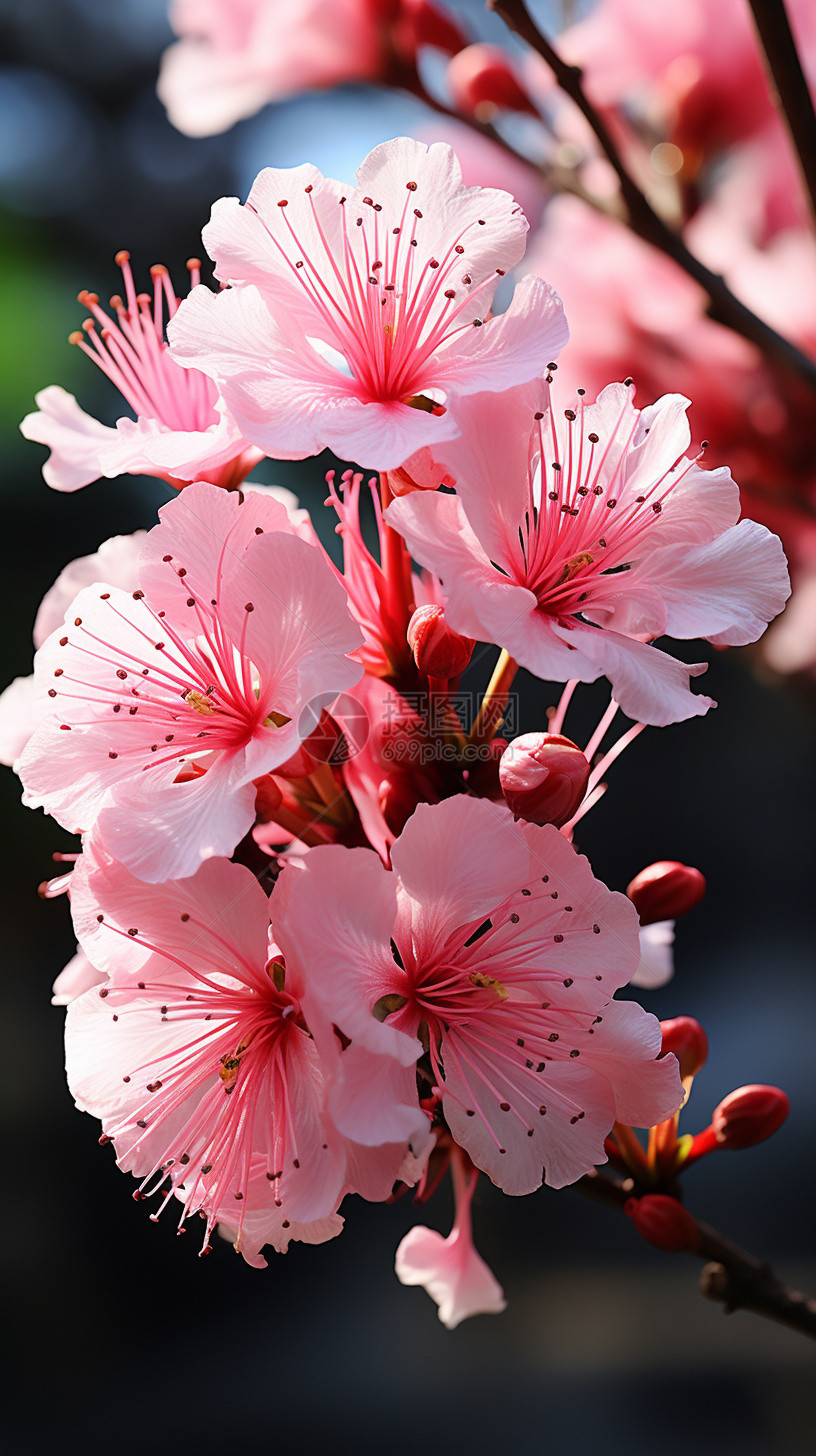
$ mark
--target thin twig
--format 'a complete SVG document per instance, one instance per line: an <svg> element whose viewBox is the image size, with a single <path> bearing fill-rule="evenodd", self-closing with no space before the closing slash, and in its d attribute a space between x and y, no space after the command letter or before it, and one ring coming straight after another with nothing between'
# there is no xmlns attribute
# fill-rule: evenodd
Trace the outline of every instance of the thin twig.
<svg viewBox="0 0 816 1456"><path fill-rule="evenodd" d="M696 1256L706 1261L700 1280L701 1293L706 1297L722 1304L727 1314L741 1308L750 1310L812 1337L816 1339L816 1301L797 1289L784 1285L768 1265L720 1234L708 1225L694 1218L699 1237ZM623 1211L628 1199L638 1194L632 1178L622 1179L615 1174L594 1172L580 1179L573 1187L583 1195Z"/></svg>
<svg viewBox="0 0 816 1456"><path fill-rule="evenodd" d="M564 62L533 21L522 0L487 0L488 6L547 62L561 87L579 109L591 128L601 149L617 175L630 227L636 234L671 258L704 289L709 299L709 316L747 339L768 356L783 365L816 391L816 362L757 316L731 292L723 278L708 268L689 250L684 241L656 212L629 172L606 124L583 90L581 69Z"/></svg>
<svg viewBox="0 0 816 1456"><path fill-rule="evenodd" d="M813 220L816 224L816 113L783 0L748 0L783 118L796 154Z"/></svg>

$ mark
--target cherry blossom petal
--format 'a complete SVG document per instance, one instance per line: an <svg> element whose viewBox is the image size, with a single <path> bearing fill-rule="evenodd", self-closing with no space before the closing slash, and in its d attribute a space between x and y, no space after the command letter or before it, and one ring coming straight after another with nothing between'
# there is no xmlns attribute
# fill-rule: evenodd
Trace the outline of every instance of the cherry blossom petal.
<svg viewBox="0 0 816 1456"><path fill-rule="evenodd" d="M66 965L56 978L52 988L51 1004L57 1006L66 1006L86 992L101 985L106 979L105 973L93 966L82 949L78 947L77 952Z"/></svg>
<svg viewBox="0 0 816 1456"><path fill-rule="evenodd" d="M138 784L120 785L110 799L99 809L92 837L144 881L154 884L194 875L203 861L216 857L227 857L251 828L255 817L255 790L252 783L235 783L235 776L217 766L190 783L174 783L162 788L153 788L148 798Z"/></svg>
<svg viewBox="0 0 816 1456"><path fill-rule="evenodd" d="M635 987L648 990L659 989L670 982L674 973L674 963L673 946L675 938L673 920L658 921L640 928L641 961L636 971L631 977L630 984Z"/></svg>
<svg viewBox="0 0 816 1456"><path fill-rule="evenodd" d="M672 1116L680 1104L682 1093L677 1060L673 1055L661 1056L662 1039L659 1021L633 1001L613 1001L606 1007L591 1044L581 1049L593 1071L603 1073L614 1090L616 1119L628 1125L648 1128Z"/></svg>
<svg viewBox="0 0 816 1456"><path fill-rule="evenodd" d="M436 806L419 804L390 850L393 868L400 881L400 918L408 920L415 953L419 960L439 952L450 929L481 919L530 877L530 856L522 835L500 835L501 813L494 804L457 795ZM468 854L455 853L455 846L468 845Z"/></svg>
<svg viewBox="0 0 816 1456"><path fill-rule="evenodd" d="M447 1329L454 1329L465 1319L477 1314L502 1312L506 1307L504 1292L492 1272L475 1249L469 1230L455 1227L447 1238L427 1227L418 1224L403 1238L396 1252L395 1271L402 1285L423 1287L438 1306L439 1318Z"/></svg>
<svg viewBox="0 0 816 1456"><path fill-rule="evenodd" d="M567 343L569 332L561 300L553 288L538 277L527 276L517 285L511 303L503 314L487 319L462 336L449 340L437 353L431 384L460 396L492 389L498 376L506 386L522 385L541 372L547 361L556 357Z"/></svg>
<svg viewBox="0 0 816 1456"><path fill-rule="evenodd" d="M44 596L37 613L33 630L34 646L39 649L50 634L62 625L74 600L83 588L102 582L130 591L137 587L139 558L148 533L142 529L132 533L115 536L104 541L95 553L76 559L63 568L53 585Z"/></svg>
<svg viewBox="0 0 816 1456"><path fill-rule="evenodd" d="M118 984L140 979L149 960L152 980L161 974L172 980L177 960L194 960L203 972L245 977L267 961L270 904L253 874L243 866L216 859L203 862L195 875L180 882L157 883L147 892L145 883L94 841L84 850L71 879L71 910L77 936L92 962L108 975L116 971Z"/></svg>
<svg viewBox="0 0 816 1456"><path fill-rule="evenodd" d="M36 685L33 676L15 678L0 695L0 762L9 767L14 766L42 720L48 713L50 705Z"/></svg>
<svg viewBox="0 0 816 1456"><path fill-rule="evenodd" d="M385 520L404 536L411 553L439 576L446 590L446 616L454 630L478 640L495 641L502 645L507 624L525 620L537 609L534 593L512 581L496 567L470 525L458 497L427 492L399 498L388 507Z"/></svg>
<svg viewBox="0 0 816 1456"><path fill-rule="evenodd" d="M41 470L46 483L54 489L66 492L72 492L98 479L101 473L100 458L104 447L116 440L115 430L101 424L81 409L74 396L59 386L53 385L42 390L34 397L39 410L26 415L19 427L25 438L48 446L52 452Z"/></svg>
<svg viewBox="0 0 816 1456"><path fill-rule="evenodd" d="M624 714L636 721L662 726L704 714L717 703L712 699L690 691L689 681L706 670L706 663L686 664L652 646L610 631L577 623L566 630L556 625L552 631L565 642L575 646L584 658L597 666L598 674L608 677L615 698ZM579 671L576 676L585 681Z"/></svg>

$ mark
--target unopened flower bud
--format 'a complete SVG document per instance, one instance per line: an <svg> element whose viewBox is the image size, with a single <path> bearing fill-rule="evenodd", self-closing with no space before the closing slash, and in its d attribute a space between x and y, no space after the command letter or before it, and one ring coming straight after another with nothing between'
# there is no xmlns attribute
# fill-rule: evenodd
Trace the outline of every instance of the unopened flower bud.
<svg viewBox="0 0 816 1456"><path fill-rule="evenodd" d="M570 819L583 800L591 768L584 754L572 741L560 735L538 732L521 735L510 743L501 760L499 774L503 795L514 816L539 825L552 824L560 827Z"/></svg>
<svg viewBox="0 0 816 1456"><path fill-rule="evenodd" d="M468 37L453 18L427 0L400 0L397 13L390 21L390 34L396 49L405 58L414 59L418 50L425 46L431 46L451 56L467 45Z"/></svg>
<svg viewBox="0 0 816 1456"><path fill-rule="evenodd" d="M705 878L699 870L674 861L659 861L641 871L628 885L626 893L636 906L642 926L665 920L674 919L694 908L704 896L706 887Z"/></svg>
<svg viewBox="0 0 816 1456"><path fill-rule="evenodd" d="M407 639L419 671L422 675L446 680L459 676L467 666L473 651L474 642L452 630L446 622L443 607L433 604L418 607L412 616L407 629Z"/></svg>
<svg viewBox="0 0 816 1456"><path fill-rule="evenodd" d="M711 1124L718 1145L733 1150L745 1148L761 1142L773 1135L787 1118L790 1106L788 1096L780 1089L772 1086L753 1084L732 1091L715 1109Z"/></svg>
<svg viewBox="0 0 816 1456"><path fill-rule="evenodd" d="M624 1206L624 1210L632 1219L638 1231L646 1242L659 1249L676 1252L693 1252L699 1247L700 1235L692 1215L675 1198L660 1194L649 1194L641 1198L630 1198Z"/></svg>
<svg viewBox="0 0 816 1456"><path fill-rule="evenodd" d="M539 116L530 98L522 88L507 53L498 46L478 43L466 47L454 55L448 66L447 81L453 104L457 110L468 116L487 117L498 108Z"/></svg>
<svg viewBox="0 0 816 1456"><path fill-rule="evenodd" d="M682 1016L661 1022L663 1053L674 1053L678 1059L681 1078L694 1077L700 1070L708 1059L708 1040L704 1029L694 1018Z"/></svg>

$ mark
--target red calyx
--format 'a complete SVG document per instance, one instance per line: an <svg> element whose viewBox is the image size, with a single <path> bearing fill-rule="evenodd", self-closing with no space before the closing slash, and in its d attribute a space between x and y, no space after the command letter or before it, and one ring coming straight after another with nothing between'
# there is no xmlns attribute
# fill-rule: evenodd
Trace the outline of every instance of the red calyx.
<svg viewBox="0 0 816 1456"><path fill-rule="evenodd" d="M628 885L626 893L636 906L642 926L669 919L675 919L691 910L703 899L706 887L705 878L699 870L675 861L659 861L645 868Z"/></svg>

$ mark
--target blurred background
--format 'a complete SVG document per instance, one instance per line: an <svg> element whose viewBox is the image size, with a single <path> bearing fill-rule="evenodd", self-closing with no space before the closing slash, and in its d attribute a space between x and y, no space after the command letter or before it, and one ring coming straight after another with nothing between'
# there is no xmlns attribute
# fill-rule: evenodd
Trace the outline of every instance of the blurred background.
<svg viewBox="0 0 816 1456"><path fill-rule="evenodd" d="M343 1237L316 1249L296 1246L258 1274L224 1245L199 1262L194 1238L177 1241L172 1215L155 1227L90 1120L74 1111L62 1075L62 1011L49 1005L52 979L75 950L66 901L41 902L35 886L54 873L50 853L74 847L56 825L20 806L17 780L2 769L4 1126L3 1265L11 1399L0 1417L6 1441L36 1450L52 1443L66 1456L112 1448L126 1456L155 1441L198 1454L271 1445L285 1452L406 1453L432 1445L479 1456L511 1443L550 1451L628 1453L657 1443L665 1456L688 1450L748 1456L812 1452L816 1399L806 1339L743 1312L728 1318L697 1295L697 1261L647 1249L627 1221L566 1191L508 1200L482 1180L475 1209L476 1244L506 1289L508 1312L445 1332L427 1295L396 1283L392 1255L415 1216L408 1200L389 1208L348 1201ZM37 389L58 381L106 423L117 418L119 399L66 336L82 322L78 290L117 291L114 251L128 247L138 276L162 260L180 280L216 196L246 192L259 167L312 161L331 175L348 178L373 143L430 124L422 103L384 90L352 86L273 105L223 135L193 140L172 129L154 92L159 55L171 39L164 0L0 0L0 445L2 449L1 685L30 670L32 624L40 599L63 565L112 534L150 525L170 490L152 479L104 480L71 497L47 490L39 472L45 452L17 433ZM660 1017L693 1014L708 1030L712 1058L697 1080L684 1129L705 1127L713 1106L733 1087L754 1081L783 1085L792 1101L790 1121L768 1145L711 1158L687 1176L692 1209L813 1292L816 1287L812 1168L816 1107L812 821L814 797L813 704L799 688L771 678L749 651L714 654L704 689L721 703L707 718L644 735L614 770L609 795L581 826L579 841L600 877L617 889L653 859L674 858L698 865L709 879L707 900L679 925L675 982L640 999ZM260 467L257 478L294 489L328 541L332 523L323 509L325 460ZM553 690L524 678L521 732L539 726ZM503 42L504 29L474 1L451 6L476 34ZM604 706L605 692L586 690L566 729L580 740ZM451 1210L444 1190L419 1217L447 1232Z"/></svg>

